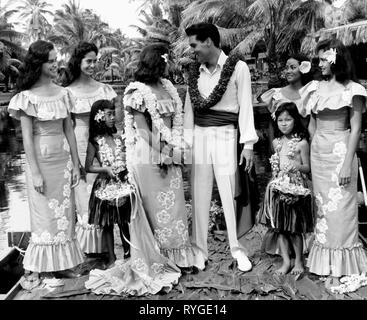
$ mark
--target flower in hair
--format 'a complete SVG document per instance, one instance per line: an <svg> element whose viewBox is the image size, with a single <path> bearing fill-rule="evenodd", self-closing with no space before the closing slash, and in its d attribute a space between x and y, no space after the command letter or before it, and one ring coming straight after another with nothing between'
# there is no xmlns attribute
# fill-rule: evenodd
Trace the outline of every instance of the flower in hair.
<svg viewBox="0 0 367 320"><path fill-rule="evenodd" d="M308 73L311 69L311 62L309 61L302 61L300 65L299 70L302 74L304 74Z"/></svg>
<svg viewBox="0 0 367 320"><path fill-rule="evenodd" d="M330 49L324 52L324 54L323 54L325 59L331 64L335 64L336 62L336 56L337 52L336 49L332 48L330 48Z"/></svg>
<svg viewBox="0 0 367 320"><path fill-rule="evenodd" d="M168 61L168 54L166 53L160 56L164 59L165 63L169 62Z"/></svg>
<svg viewBox="0 0 367 320"><path fill-rule="evenodd" d="M101 110L100 109L94 118L94 120L98 122L105 121L105 115L104 111Z"/></svg>

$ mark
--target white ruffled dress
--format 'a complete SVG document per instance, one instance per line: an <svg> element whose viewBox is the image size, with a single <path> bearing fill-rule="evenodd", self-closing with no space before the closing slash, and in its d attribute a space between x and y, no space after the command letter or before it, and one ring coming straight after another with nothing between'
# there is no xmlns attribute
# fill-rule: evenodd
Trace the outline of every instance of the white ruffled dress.
<svg viewBox="0 0 367 320"><path fill-rule="evenodd" d="M73 165L70 154L70 149L63 131L63 120L67 117L74 103L70 93L67 89L62 88L59 94L51 97L37 96L28 90L20 92L11 99L8 110L12 117L19 119L21 110L33 119L33 140L37 162L44 180L44 194L37 193L34 188L29 164L26 162L26 176L28 200L30 209L31 233L31 238L23 261L24 269L36 272L53 272L72 268L83 262L84 258L75 233L75 207L73 193L71 189Z"/></svg>
<svg viewBox="0 0 367 320"><path fill-rule="evenodd" d="M76 229L77 237L83 252L88 253L99 253L103 252L102 235L102 231L98 226L94 225L88 224L88 204L94 181L97 175L89 172L86 176L86 181L81 179L79 184L75 189L75 196L77 215L77 220ZM82 94L75 92L72 87L68 88L71 92L75 100L75 104L71 109L75 119L75 132L77 143L78 153L81 164L84 168L85 164L89 133L89 116L91 107L95 101L103 99L107 100L111 100L117 96L116 93L110 85L103 84L95 92L87 94Z"/></svg>

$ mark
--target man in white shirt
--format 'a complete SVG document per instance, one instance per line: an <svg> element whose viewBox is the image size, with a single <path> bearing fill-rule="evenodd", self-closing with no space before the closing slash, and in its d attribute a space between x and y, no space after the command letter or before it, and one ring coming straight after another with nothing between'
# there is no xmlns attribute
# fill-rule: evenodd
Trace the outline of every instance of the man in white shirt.
<svg viewBox="0 0 367 320"><path fill-rule="evenodd" d="M232 256L237 260L238 268L242 271L249 271L252 266L237 238L236 223L236 209L235 194L237 178L236 173L238 165L245 162L245 170L249 172L253 165L253 146L258 140L254 125L250 72L246 63L233 57L227 57L219 47L220 39L218 30L213 24L201 23L189 27L185 31L189 38L189 44L200 65L193 65L189 77L189 86L185 104L185 139L192 147L192 166L191 177L193 217L192 243L195 255L194 265L202 271L208 258L207 238L209 214L214 175L216 180L223 208ZM240 134L239 141L243 148L240 155L240 163L237 160L237 134Z"/></svg>

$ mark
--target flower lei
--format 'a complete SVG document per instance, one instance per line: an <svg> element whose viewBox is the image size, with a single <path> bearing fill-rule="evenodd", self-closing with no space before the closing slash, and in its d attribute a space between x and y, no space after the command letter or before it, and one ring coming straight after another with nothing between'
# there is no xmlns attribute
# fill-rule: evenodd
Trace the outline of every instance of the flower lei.
<svg viewBox="0 0 367 320"><path fill-rule="evenodd" d="M189 68L189 76L188 81L189 85L189 91L191 102L195 110L199 110L203 111L211 108L215 105L221 100L223 95L227 89L228 84L231 77L235 69L237 62L242 59L240 53L236 53L229 55L225 63L221 72L219 82L206 100L201 95L198 88L198 79L200 75L200 64L197 62L191 64Z"/></svg>
<svg viewBox="0 0 367 320"><path fill-rule="evenodd" d="M137 105L142 105L144 103L152 119L152 124L158 131L164 141L175 148L184 148L183 131L182 102L177 91L171 82L166 79L161 79L163 87L173 99L176 105L177 109L173 118L173 122L172 129L166 126L157 109L157 99L149 87L143 83L139 82L132 82L126 87L123 101L125 106L129 105L127 94L133 94ZM133 148L136 141L136 131L134 127L134 119L133 115L125 109L124 113L125 115L126 156L126 162L130 180L132 178L131 174L132 170L131 169Z"/></svg>
<svg viewBox="0 0 367 320"><path fill-rule="evenodd" d="M275 150L276 152L271 156L270 161L273 174L273 177L277 177L280 171L280 158L279 153L282 147L281 139L278 139L278 142ZM298 142L302 140L297 135L293 135L291 140L288 143L289 151L287 155L287 157L291 160L293 160L295 156L296 149ZM289 161L285 166L284 171L288 172L291 168L291 165Z"/></svg>

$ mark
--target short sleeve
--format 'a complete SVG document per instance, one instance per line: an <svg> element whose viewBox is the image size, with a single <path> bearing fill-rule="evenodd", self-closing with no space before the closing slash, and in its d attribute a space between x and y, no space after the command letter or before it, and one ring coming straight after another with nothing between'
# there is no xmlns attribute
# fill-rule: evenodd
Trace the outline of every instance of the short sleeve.
<svg viewBox="0 0 367 320"><path fill-rule="evenodd" d="M351 85L351 105L354 96L362 96L364 101L363 108L362 112L366 112L367 106L367 92L365 88L361 84L354 82L352 82Z"/></svg>
<svg viewBox="0 0 367 320"><path fill-rule="evenodd" d="M265 92L260 96L260 100L268 105L270 105L272 101L273 97L273 95L274 95L276 91L275 88L273 88Z"/></svg>
<svg viewBox="0 0 367 320"><path fill-rule="evenodd" d="M37 117L37 113L34 105L30 102L29 95L24 91L22 91L14 96L10 101L8 107L8 111L11 117L16 118L14 119L20 120L20 117L21 111L25 112L26 114L30 116Z"/></svg>
<svg viewBox="0 0 367 320"><path fill-rule="evenodd" d="M110 85L106 84L103 87L103 93L104 99L109 100L111 100L117 97L117 94L114 89Z"/></svg>
<svg viewBox="0 0 367 320"><path fill-rule="evenodd" d="M319 86L319 81L314 80L310 82L304 86L299 90L299 93L301 97L300 109L300 113L303 117L304 116L311 114L312 109L314 108L317 102L316 96L315 93Z"/></svg>
<svg viewBox="0 0 367 320"><path fill-rule="evenodd" d="M125 92L123 100L124 108L129 107L137 111L141 112L145 112L146 108L145 106L143 97L141 93L137 90L132 91L131 89L131 91Z"/></svg>

